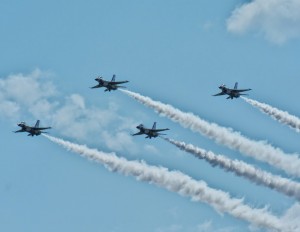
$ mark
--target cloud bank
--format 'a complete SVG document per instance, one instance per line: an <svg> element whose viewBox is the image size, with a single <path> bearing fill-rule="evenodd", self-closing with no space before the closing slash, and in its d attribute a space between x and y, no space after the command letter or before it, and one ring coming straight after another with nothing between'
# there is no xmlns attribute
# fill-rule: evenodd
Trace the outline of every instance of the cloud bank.
<svg viewBox="0 0 300 232"><path fill-rule="evenodd" d="M299 231L300 225L299 214L300 216L300 204L298 203L296 203L289 208L281 218L281 222L282 221L284 225L289 227L291 231Z"/></svg>
<svg viewBox="0 0 300 232"><path fill-rule="evenodd" d="M268 40L276 44L281 44L285 42L290 39L300 38L300 0L255 0L243 4L235 9L230 16L227 21L227 31L237 34L243 34L249 32L255 32L264 36Z"/></svg>
<svg viewBox="0 0 300 232"><path fill-rule="evenodd" d="M13 120L19 119L19 115L22 113L22 109L26 109L26 110L34 115L39 114L43 112L49 112L54 105L55 107L55 102L50 103L48 99L54 96L56 96L57 92L55 86L49 81L47 79L48 73L43 73L37 69L28 75L18 74L10 75L6 78L0 78L0 112L2 116L11 118ZM45 81L41 82L42 76L43 76Z"/></svg>
<svg viewBox="0 0 300 232"><path fill-rule="evenodd" d="M14 74L0 79L0 119L9 119L14 125L18 121L26 121L29 125L34 124L37 119L41 119L41 126L51 126L54 128L48 133L58 133L61 135L78 140L87 141L104 145L111 150L120 151L128 151L132 154L138 153L138 147L134 143L128 131L133 127L134 123L132 119L121 116L117 105L112 102L108 102L108 107L104 109L88 104L83 96L77 93L74 93L64 97L59 92L53 83L50 81L49 74L37 69L27 75L21 74Z"/></svg>

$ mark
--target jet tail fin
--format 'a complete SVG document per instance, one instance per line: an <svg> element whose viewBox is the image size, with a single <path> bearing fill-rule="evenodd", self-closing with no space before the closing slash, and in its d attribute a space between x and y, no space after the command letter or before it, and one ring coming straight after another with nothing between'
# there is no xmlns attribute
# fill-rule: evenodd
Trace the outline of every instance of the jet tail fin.
<svg viewBox="0 0 300 232"><path fill-rule="evenodd" d="M116 75L114 73L111 81L114 82L115 82L115 79Z"/></svg>
<svg viewBox="0 0 300 232"><path fill-rule="evenodd" d="M39 121L38 119L35 125L35 128L39 128L40 119Z"/></svg>
<svg viewBox="0 0 300 232"><path fill-rule="evenodd" d="M155 121L152 127L153 130L157 129L156 128L156 123Z"/></svg>
<svg viewBox="0 0 300 232"><path fill-rule="evenodd" d="M238 87L238 82L236 82L234 86L235 91Z"/></svg>

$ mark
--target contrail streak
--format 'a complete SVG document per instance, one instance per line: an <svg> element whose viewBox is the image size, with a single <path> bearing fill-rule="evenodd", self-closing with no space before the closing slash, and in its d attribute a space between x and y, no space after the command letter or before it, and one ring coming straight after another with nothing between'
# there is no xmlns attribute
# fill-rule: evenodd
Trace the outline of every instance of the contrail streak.
<svg viewBox="0 0 300 232"><path fill-rule="evenodd" d="M187 196L192 198L192 200L204 202L209 204L217 210L221 212L226 212L237 218L245 220L255 225L279 231L287 231L287 228L285 228L279 218L269 213L265 208L261 209L256 209L244 204L242 199L231 198L228 193L208 187L204 181L197 181L186 175L178 171L169 171L165 168L147 165L145 162L131 161L118 157L113 153L106 154L95 149L91 149L83 145L76 144L44 134L44 136L53 142L58 144L71 151L79 154L85 157L98 162L102 164L111 171L120 173L124 175L129 175L133 176L138 180L147 182L165 188L170 191L175 192L183 196Z"/></svg>
<svg viewBox="0 0 300 232"><path fill-rule="evenodd" d="M252 157L258 160L263 161L273 166L283 170L288 174L300 177L300 160L297 154L286 154L280 149L274 147L263 141L254 141L229 128L222 127L214 123L210 123L191 113L183 112L176 108L170 105L155 101L148 97L126 90L119 90L132 97L141 103L153 109L158 113L171 119L186 128L189 128L193 131L200 133L205 136L216 141L217 143L222 144L232 149L237 150L241 153Z"/></svg>
<svg viewBox="0 0 300 232"><path fill-rule="evenodd" d="M259 101L254 100L244 97L241 98L246 101L248 103L257 108L262 112L270 116L274 119L286 125L287 125L298 132L300 132L300 118L297 117L288 113L288 112L280 110L267 104L258 102Z"/></svg>
<svg viewBox="0 0 300 232"><path fill-rule="evenodd" d="M267 187L273 189L286 195L294 197L298 200L300 200L300 184L289 179L269 173L257 168L242 161L236 160L232 160L222 155L217 155L210 151L205 150L186 143L167 138L162 138L165 140L174 145L180 149L191 154L200 159L204 159L208 162L213 166L218 166L221 168L234 173L239 176L244 177L257 184L266 186Z"/></svg>

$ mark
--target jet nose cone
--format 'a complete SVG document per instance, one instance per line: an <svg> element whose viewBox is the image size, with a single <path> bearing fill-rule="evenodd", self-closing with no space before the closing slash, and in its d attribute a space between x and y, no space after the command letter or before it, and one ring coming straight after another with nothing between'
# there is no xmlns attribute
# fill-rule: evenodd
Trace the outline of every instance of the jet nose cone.
<svg viewBox="0 0 300 232"><path fill-rule="evenodd" d="M219 89L224 89L225 85L223 84L219 86Z"/></svg>
<svg viewBox="0 0 300 232"><path fill-rule="evenodd" d="M140 129L144 126L141 124L139 125L135 128Z"/></svg>

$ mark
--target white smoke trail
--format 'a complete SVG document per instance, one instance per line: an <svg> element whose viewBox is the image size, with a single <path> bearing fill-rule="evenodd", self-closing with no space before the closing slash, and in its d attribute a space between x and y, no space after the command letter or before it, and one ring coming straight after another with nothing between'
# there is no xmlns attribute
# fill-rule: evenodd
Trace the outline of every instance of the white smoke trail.
<svg viewBox="0 0 300 232"><path fill-rule="evenodd" d="M163 187L170 191L175 192L183 196L187 196L192 198L192 200L204 202L209 204L217 210L221 212L226 212L237 218L245 220L257 226L267 228L278 231L287 231L288 228L284 228L282 222L275 216L269 213L265 208L261 209L256 209L244 204L242 199L235 199L230 197L228 193L208 187L204 181L197 181L186 175L178 171L168 171L168 169L162 167L150 166L143 162L133 161L129 161L123 158L117 157L114 153L106 154L95 149L91 149L83 145L76 144L44 134L44 136L53 142L58 144L71 151L79 154L85 157L98 162L102 164L111 171L120 173L124 175L129 175L133 176L138 180L154 184L158 186Z"/></svg>
<svg viewBox="0 0 300 232"><path fill-rule="evenodd" d="M155 101L148 97L126 90L121 90L141 103L153 109L160 114L167 117L183 126L208 137L215 140L217 143L222 144L232 149L237 150L243 154L250 156L258 160L266 162L271 165L285 171L286 173L300 177L300 160L297 154L286 154L280 149L274 147L263 141L254 141L229 128L222 127L214 123L210 123L191 113L183 112L176 108L170 105Z"/></svg>
<svg viewBox="0 0 300 232"><path fill-rule="evenodd" d="M259 101L254 100L244 97L242 97L243 100L255 107L256 107L262 112L270 116L281 123L285 124L289 126L293 129L294 129L298 132L300 132L300 118L297 117L288 113L288 112L280 110L267 104L258 102Z"/></svg>
<svg viewBox="0 0 300 232"><path fill-rule="evenodd" d="M267 187L273 189L286 195L295 197L296 199L300 200L300 183L295 182L289 179L269 173L257 168L242 161L236 160L232 160L222 155L217 155L210 151L205 150L186 143L167 138L162 138L165 140L176 146L176 147L189 153L200 159L204 159L208 162L213 166L218 166L221 168L234 173L239 176L244 177L257 184L266 186Z"/></svg>

